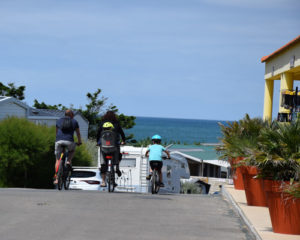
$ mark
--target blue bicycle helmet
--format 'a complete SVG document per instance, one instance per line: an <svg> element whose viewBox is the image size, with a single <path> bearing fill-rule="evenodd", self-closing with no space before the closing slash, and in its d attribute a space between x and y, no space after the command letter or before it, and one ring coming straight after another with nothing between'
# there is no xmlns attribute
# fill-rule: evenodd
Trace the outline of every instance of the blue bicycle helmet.
<svg viewBox="0 0 300 240"><path fill-rule="evenodd" d="M161 140L161 136L160 136L156 134L157 135L152 136L152 140Z"/></svg>

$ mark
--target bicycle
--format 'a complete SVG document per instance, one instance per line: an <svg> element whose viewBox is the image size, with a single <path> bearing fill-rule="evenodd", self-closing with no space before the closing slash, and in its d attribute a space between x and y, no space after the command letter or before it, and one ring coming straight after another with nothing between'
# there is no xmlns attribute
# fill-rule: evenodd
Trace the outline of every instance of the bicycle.
<svg viewBox="0 0 300 240"><path fill-rule="evenodd" d="M116 168L117 162L116 164L116 159L118 159L118 156L115 155L120 155L119 161L121 161L122 156L119 152L118 148L110 143L115 142L106 140L105 142L103 139L102 143L104 144L100 145L100 152L102 152L104 159L107 165L106 175L105 180L108 186L108 191L110 192L114 192L115 188L117 185L115 181L116 177L115 175L117 172ZM121 145L123 145L126 143L122 142Z"/></svg>
<svg viewBox="0 0 300 240"><path fill-rule="evenodd" d="M70 164L68 164L68 153L67 146L63 146L63 150L60 157L58 165L58 169L56 169L56 174L58 181L57 186L58 190L62 190L63 186L65 190L68 190L70 185L71 180L72 168ZM81 144L76 143L76 145L78 145L79 146Z"/></svg>
<svg viewBox="0 0 300 240"><path fill-rule="evenodd" d="M153 162L152 165L152 173L150 181L151 179L151 190L152 194L157 194L159 191L161 186L159 169L158 170L159 166L159 162ZM161 159L172 159L168 157L169 158L164 157Z"/></svg>

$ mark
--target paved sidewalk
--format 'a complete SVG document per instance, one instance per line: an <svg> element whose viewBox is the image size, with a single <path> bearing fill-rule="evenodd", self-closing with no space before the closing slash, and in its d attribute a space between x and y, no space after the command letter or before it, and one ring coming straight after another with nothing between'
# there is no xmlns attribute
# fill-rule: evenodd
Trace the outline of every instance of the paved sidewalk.
<svg viewBox="0 0 300 240"><path fill-rule="evenodd" d="M238 210L246 222L248 222L249 227L253 230L257 237L257 239L268 240L300 240L300 235L277 234L272 231L272 227L268 207L262 207L248 206L246 200L245 192L242 190L235 190L233 185L223 185L224 189L223 190L224 195L231 200Z"/></svg>

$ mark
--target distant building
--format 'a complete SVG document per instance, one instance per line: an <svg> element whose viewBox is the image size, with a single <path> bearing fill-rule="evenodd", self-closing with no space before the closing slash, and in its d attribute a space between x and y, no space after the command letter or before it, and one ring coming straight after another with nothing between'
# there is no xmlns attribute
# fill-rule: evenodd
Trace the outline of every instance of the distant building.
<svg viewBox="0 0 300 240"><path fill-rule="evenodd" d="M186 158L189 166L191 176L209 177L218 178L229 178L230 174L230 166L227 161L219 160L215 148L215 146L211 145L206 145L194 146L192 147L188 145L187 146L181 145L174 145L168 149L173 152L171 154L178 154Z"/></svg>
<svg viewBox="0 0 300 240"><path fill-rule="evenodd" d="M274 52L266 56L262 57L261 62L265 63L265 73L264 77L265 81L265 87L264 106L263 119L271 121L272 119L273 96L274 88L274 80L280 80L280 100L278 118L279 121L290 121L292 118L292 112L300 113L300 99L298 99L300 94L295 92L294 85L294 80L300 80L300 35L294 39ZM296 94L298 96L295 98Z"/></svg>
<svg viewBox="0 0 300 240"><path fill-rule="evenodd" d="M17 99L12 97L0 96L0 121L5 118L9 116L13 116L21 118L25 118L37 124L45 125L50 126L56 126L56 120L64 116L65 110L36 109L29 106L23 102ZM78 111L74 111L74 118L79 122L81 136L83 140L88 140L88 133L89 123L87 119Z"/></svg>

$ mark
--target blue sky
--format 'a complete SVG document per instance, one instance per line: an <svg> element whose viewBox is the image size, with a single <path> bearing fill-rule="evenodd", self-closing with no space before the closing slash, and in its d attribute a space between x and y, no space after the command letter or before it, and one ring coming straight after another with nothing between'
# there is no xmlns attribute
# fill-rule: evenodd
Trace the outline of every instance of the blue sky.
<svg viewBox="0 0 300 240"><path fill-rule="evenodd" d="M227 120L238 120L248 113L252 116L262 116L264 92L264 64L260 62L261 57L269 54L299 35L300 23L300 0L172 0L93 0L0 0L0 81L6 84L10 82L26 86L26 102L32 106L34 98L52 105L60 103L67 106L73 103L76 108L87 104L86 93L101 88L104 96L109 98L107 102L115 104L126 115L183 118ZM278 106L279 82L275 82L274 111L277 112Z"/></svg>

